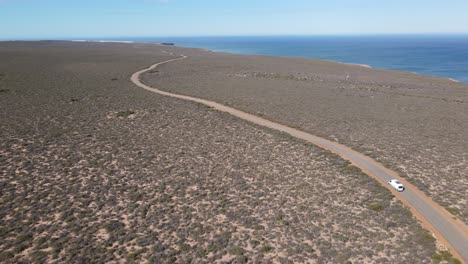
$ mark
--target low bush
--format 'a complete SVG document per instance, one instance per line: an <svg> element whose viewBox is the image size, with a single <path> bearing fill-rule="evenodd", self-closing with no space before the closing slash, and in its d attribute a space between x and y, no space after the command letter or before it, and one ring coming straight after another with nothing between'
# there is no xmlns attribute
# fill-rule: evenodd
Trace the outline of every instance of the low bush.
<svg viewBox="0 0 468 264"><path fill-rule="evenodd" d="M383 208L384 208L382 204L378 202L372 202L374 203L370 203L368 207L371 211L372 210L376 212L379 212L383 210Z"/></svg>
<svg viewBox="0 0 468 264"><path fill-rule="evenodd" d="M228 254L235 255L243 255L244 251L241 247L235 246L230 248L229 248L228 252L230 253Z"/></svg>
<svg viewBox="0 0 468 264"><path fill-rule="evenodd" d="M442 251L438 253L434 253L431 258L434 263L439 263L443 261L444 261L450 264L461 264L461 261L454 257L453 256L450 252L446 251Z"/></svg>
<svg viewBox="0 0 468 264"><path fill-rule="evenodd" d="M127 117L133 114L135 114L135 111L129 110L125 110L127 111L120 111L115 115L118 117Z"/></svg>
<svg viewBox="0 0 468 264"><path fill-rule="evenodd" d="M268 244L264 244L260 249L260 252L268 252L272 250L274 248Z"/></svg>

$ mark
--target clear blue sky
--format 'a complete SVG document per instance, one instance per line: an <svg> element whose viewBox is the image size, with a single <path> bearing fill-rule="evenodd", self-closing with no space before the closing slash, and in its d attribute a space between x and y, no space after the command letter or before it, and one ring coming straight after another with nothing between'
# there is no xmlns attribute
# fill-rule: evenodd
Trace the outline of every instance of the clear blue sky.
<svg viewBox="0 0 468 264"><path fill-rule="evenodd" d="M468 33L468 0L316 0L227 0L51 0L0 0L0 39L100 37L171 36L245 35L291 35L380 34L444 33L445 34Z"/></svg>

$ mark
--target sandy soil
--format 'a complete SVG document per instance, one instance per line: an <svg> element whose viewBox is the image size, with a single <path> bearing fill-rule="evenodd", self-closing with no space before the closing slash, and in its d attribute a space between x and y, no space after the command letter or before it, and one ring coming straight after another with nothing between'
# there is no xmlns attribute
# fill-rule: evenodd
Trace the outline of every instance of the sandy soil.
<svg viewBox="0 0 468 264"><path fill-rule="evenodd" d="M287 261L320 263L349 261L360 263L429 262L435 250L434 240L390 193L358 170L334 155L281 134L251 125L230 116L199 105L156 95L135 87L128 79L135 70L171 58L156 45L40 42L36 43L0 43L0 120L0 262L90 262L97 263L127 261L198 263L229 261L240 263L247 262Z"/></svg>
<svg viewBox="0 0 468 264"><path fill-rule="evenodd" d="M163 87L166 91L190 95L215 101L280 123L285 124L346 145L377 160L406 178L464 222L468 224L468 132L468 85L437 78L420 76L410 73L372 69L359 66L308 59L237 55L192 49L167 48L167 50L188 55L188 59L164 65L156 72L146 74L142 80L150 86Z"/></svg>

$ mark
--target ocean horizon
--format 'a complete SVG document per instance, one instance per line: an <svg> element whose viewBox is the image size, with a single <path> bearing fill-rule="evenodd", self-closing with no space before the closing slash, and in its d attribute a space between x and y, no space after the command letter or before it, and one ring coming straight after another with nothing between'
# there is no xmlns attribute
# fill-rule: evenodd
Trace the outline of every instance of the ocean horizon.
<svg viewBox="0 0 468 264"><path fill-rule="evenodd" d="M191 37L128 37L106 38L80 38L81 40L98 41L145 42L169 42L181 47L201 48L217 52L226 52L239 54L280 56L313 58L345 63L365 65L374 68L405 71L421 75L446 78L459 82L468 83L468 35L366 35L360 36L349 35L345 36L253 36Z"/></svg>
<svg viewBox="0 0 468 264"><path fill-rule="evenodd" d="M322 59L345 63L361 64L376 68L404 71L424 75L447 78L461 82L468 83L468 35L371 35L369 36L250 36L204 37L160 37L132 38L114 38L114 40L141 42L171 42L177 46L186 47L201 48L219 52L280 56L313 58Z"/></svg>

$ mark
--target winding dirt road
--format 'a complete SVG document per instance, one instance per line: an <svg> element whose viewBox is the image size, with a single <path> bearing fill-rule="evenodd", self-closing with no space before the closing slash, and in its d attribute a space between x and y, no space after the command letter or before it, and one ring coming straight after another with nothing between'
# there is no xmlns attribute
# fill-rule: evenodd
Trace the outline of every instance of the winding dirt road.
<svg viewBox="0 0 468 264"><path fill-rule="evenodd" d="M386 168L381 164L370 158L341 144L327 140L299 130L261 118L215 102L189 96L166 92L143 84L140 80L141 74L154 69L160 65L179 60L185 59L188 57L180 54L180 57L155 64L146 69L141 70L135 73L131 77L131 81L143 89L162 95L200 103L208 106L220 111L225 112L255 124L286 133L292 136L305 141L332 152L351 162L355 166L359 168L367 174L375 179L388 189L404 204L408 207L417 219L421 221L423 227L427 229L433 233L438 241L444 244L454 256L466 263L468 262L468 229L466 225L460 221L456 219L442 207L431 199L416 187L401 177L395 172ZM391 179L397 179L405 185L406 189L404 192L398 193L386 183ZM173 55L169 51L165 53Z"/></svg>

